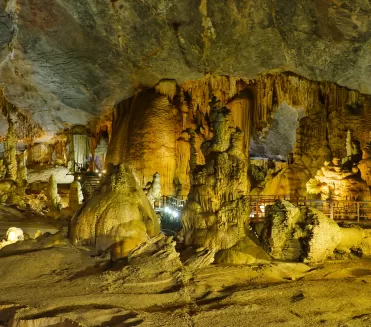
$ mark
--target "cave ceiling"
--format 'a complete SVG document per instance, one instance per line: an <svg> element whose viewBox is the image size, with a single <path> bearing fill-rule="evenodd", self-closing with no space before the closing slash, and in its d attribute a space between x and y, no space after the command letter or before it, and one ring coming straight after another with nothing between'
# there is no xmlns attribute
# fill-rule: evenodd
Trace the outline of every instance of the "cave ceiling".
<svg viewBox="0 0 371 327"><path fill-rule="evenodd" d="M263 73L289 71L312 80L333 82L371 95L371 18L371 3L367 0L300 0L246 0L116 0L0 0L0 85L8 101L32 114L34 119L41 124L46 131L55 131L69 124L84 123L92 117L104 113L121 100L131 97L138 89L155 85L161 79L176 79L179 85L188 80L199 79L207 73L248 78L254 78Z"/></svg>

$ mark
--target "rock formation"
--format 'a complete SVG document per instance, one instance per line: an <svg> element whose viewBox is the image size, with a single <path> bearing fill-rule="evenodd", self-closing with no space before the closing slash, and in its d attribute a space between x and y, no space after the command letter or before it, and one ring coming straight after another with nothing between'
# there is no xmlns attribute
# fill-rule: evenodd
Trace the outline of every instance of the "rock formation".
<svg viewBox="0 0 371 327"><path fill-rule="evenodd" d="M69 207L74 211L78 210L82 203L84 198L83 195L81 188L81 185L79 181L76 180L70 184L69 203Z"/></svg>
<svg viewBox="0 0 371 327"><path fill-rule="evenodd" d="M143 188L152 178L153 174L157 172L161 175L162 182L161 186L163 195L171 195L175 193L174 183L177 153L176 152L176 143L177 137L180 133L180 121L176 114L176 109L169 101L166 95L158 94L153 91L148 91L142 93L118 107L114 115L112 140L109 145L107 156L107 163L111 163L115 164L124 163L133 171L139 185Z"/></svg>
<svg viewBox="0 0 371 327"><path fill-rule="evenodd" d="M330 199L335 200L366 200L371 199L371 195L370 190L366 182L362 179L357 166L342 166L340 163L340 159L334 158L331 163L326 161L325 164L317 173L314 178L310 179L307 183L307 190L309 194L320 194L322 200L326 200Z"/></svg>
<svg viewBox="0 0 371 327"><path fill-rule="evenodd" d="M154 206L155 202L160 200L161 195L161 191L160 174L156 172L153 176L153 178L152 182L151 182L146 194L152 206Z"/></svg>
<svg viewBox="0 0 371 327"><path fill-rule="evenodd" d="M357 167L358 167L360 171L361 177L367 184L370 188L371 186L371 145L369 142L363 150L362 148L362 160L358 163Z"/></svg>
<svg viewBox="0 0 371 327"><path fill-rule="evenodd" d="M307 195L306 182L311 178L311 174L307 167L303 163L299 162L288 166L276 171L273 170L269 171L263 182L258 185L257 189L253 190L253 194L268 195L283 196L287 196L291 198L302 197Z"/></svg>
<svg viewBox="0 0 371 327"><path fill-rule="evenodd" d="M210 119L213 130L213 138L209 141L204 142L201 147L205 156L206 164L197 166L193 173L191 190L187 204L182 217L183 227L182 233L186 244L204 247L214 250L229 249L245 236L249 221L249 213L247 196L250 186L247 173L248 166L246 157L242 149L243 132L233 126L231 111L214 100L211 103Z"/></svg>
<svg viewBox="0 0 371 327"><path fill-rule="evenodd" d="M160 4L114 1L109 5L88 0L82 5L73 2L66 5L37 1L30 3L21 3L20 8L1 2L0 13L2 26L0 43L1 81L7 99L19 107L28 108L35 112L40 109L35 118L50 130L56 129L73 115L76 122L84 124L91 114L100 114L108 107L121 99L132 97L138 84L147 87L155 85L160 79L173 78L179 81L195 80L202 77L205 71L211 71L218 75L244 76L250 80L265 71L293 71L312 80L333 82L366 93L371 93L368 81L368 51L361 51L366 47L370 28L367 23L370 10L367 2L351 2L319 3L306 0L300 3L288 0L273 2L266 0L260 3L252 1L242 4L235 2L228 3L171 1L164 7ZM44 65L46 59L39 53L46 53L48 65ZM224 21L234 21L233 26L226 25ZM66 62L63 53L71 54ZM162 46L158 47L156 39L161 40ZM79 108L90 108L85 112Z"/></svg>
<svg viewBox="0 0 371 327"><path fill-rule="evenodd" d="M71 221L70 239L76 244L86 244L94 246L99 250L105 251L109 248L114 258L125 257L134 248L160 232L157 217L143 191L138 187L134 177L125 165L121 164L122 165L110 167L110 171L101 185L99 191L90 198L76 214Z"/></svg>
<svg viewBox="0 0 371 327"><path fill-rule="evenodd" d="M321 262L327 259L333 252L341 240L341 235L339 226L332 220L316 209L310 208L304 208L301 210L290 203L286 201L278 201L274 205L266 207L266 218L260 238L267 253L275 259L293 261L301 260L307 262Z"/></svg>
<svg viewBox="0 0 371 327"><path fill-rule="evenodd" d="M47 196L50 208L52 209L50 210L59 210L60 208L60 197L58 193L58 185L54 175L51 175L49 179L49 181L47 191Z"/></svg>
<svg viewBox="0 0 371 327"><path fill-rule="evenodd" d="M13 120L10 118L8 119L8 123L9 125L8 130L4 144L4 163L7 170L6 175L6 177L10 179L15 181L17 177L17 167L16 150L17 138L15 134L14 128L14 124Z"/></svg>

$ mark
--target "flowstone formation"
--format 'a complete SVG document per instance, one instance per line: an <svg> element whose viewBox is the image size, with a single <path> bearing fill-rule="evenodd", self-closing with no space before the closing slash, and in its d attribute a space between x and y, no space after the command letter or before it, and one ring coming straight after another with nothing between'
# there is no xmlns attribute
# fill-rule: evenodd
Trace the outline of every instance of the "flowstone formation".
<svg viewBox="0 0 371 327"><path fill-rule="evenodd" d="M252 194L284 196L288 196L292 198L307 196L306 183L310 178L311 174L308 168L300 162L285 167L277 171L272 170L268 171L267 175L263 181L252 191Z"/></svg>
<svg viewBox="0 0 371 327"><path fill-rule="evenodd" d="M97 191L82 207L75 215L72 219L70 225L70 237L74 244L85 244L94 246L99 250L106 251L110 251L113 258L125 257L134 248L160 232L158 221L156 215L143 191L138 186L131 172L126 168L124 164L117 166L110 166L109 172Z"/></svg>
<svg viewBox="0 0 371 327"><path fill-rule="evenodd" d="M194 245L198 247L205 247L217 251L221 249L229 249L245 236L249 225L249 209L247 197L250 187L247 171L248 167L247 159L242 149L243 132L233 126L231 111L213 99L211 103L210 119L213 130L213 138L209 141L204 142L201 146L206 161L205 165L198 165L193 173L192 187L182 219L183 226L182 233L186 245Z"/></svg>
<svg viewBox="0 0 371 327"><path fill-rule="evenodd" d="M371 200L371 194L368 182L369 182L369 170L368 166L369 162L368 147L363 150L363 156L361 156L361 152L358 141L353 139L350 131L348 130L346 142L346 156L341 160L338 158L333 158L331 162L326 161L323 167L318 171L314 177L307 182L307 190L309 194L320 194L322 200Z"/></svg>

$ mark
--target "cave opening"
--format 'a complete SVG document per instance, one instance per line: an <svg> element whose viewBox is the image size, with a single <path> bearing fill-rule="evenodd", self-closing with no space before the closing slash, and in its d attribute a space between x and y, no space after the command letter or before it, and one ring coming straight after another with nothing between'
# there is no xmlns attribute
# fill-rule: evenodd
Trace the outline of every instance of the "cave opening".
<svg viewBox="0 0 371 327"><path fill-rule="evenodd" d="M271 160L280 162L287 161L291 153L293 153L296 141L297 128L299 127L299 122L301 118L305 117L305 110L302 108L294 108L285 102L279 105L268 120L268 124L261 130L252 135L250 142L250 158L253 160L259 159L266 160L271 159Z"/></svg>

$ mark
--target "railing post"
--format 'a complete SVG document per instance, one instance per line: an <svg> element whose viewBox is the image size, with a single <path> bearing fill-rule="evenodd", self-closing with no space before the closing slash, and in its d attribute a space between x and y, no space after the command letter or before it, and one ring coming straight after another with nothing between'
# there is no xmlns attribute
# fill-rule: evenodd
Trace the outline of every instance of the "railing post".
<svg viewBox="0 0 371 327"><path fill-rule="evenodd" d="M334 211L333 202L334 201L330 200L330 218L334 220Z"/></svg>
<svg viewBox="0 0 371 327"><path fill-rule="evenodd" d="M259 210L258 212L259 209L258 200L256 200L256 217L258 220L259 216Z"/></svg>
<svg viewBox="0 0 371 327"><path fill-rule="evenodd" d="M357 203L357 221L359 224L360 220L360 205L358 201Z"/></svg>

